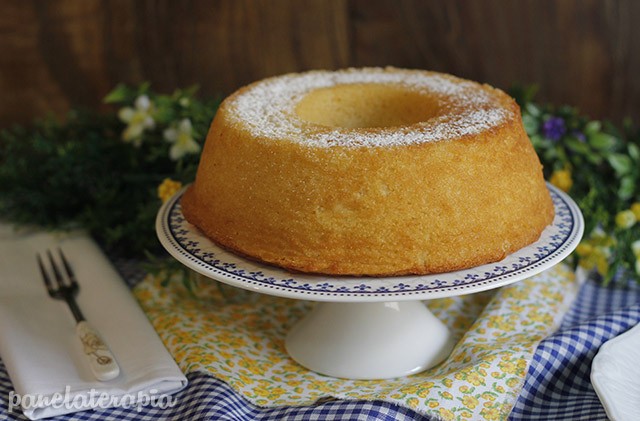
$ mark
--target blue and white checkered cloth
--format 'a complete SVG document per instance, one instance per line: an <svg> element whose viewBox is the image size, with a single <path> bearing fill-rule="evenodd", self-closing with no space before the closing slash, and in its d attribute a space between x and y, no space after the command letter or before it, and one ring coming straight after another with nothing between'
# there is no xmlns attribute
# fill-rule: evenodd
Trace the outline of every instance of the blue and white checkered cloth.
<svg viewBox="0 0 640 421"><path fill-rule="evenodd" d="M585 283L570 310L565 316L560 330L540 343L530 366L524 387L510 417L513 420L569 420L573 419L604 420L608 419L590 381L591 362L602 344L636 325L640 320L640 289L634 285L624 289L605 289L590 281Z"/></svg>
<svg viewBox="0 0 640 421"><path fill-rule="evenodd" d="M606 414L590 382L591 361L603 343L631 328L640 321L640 288L633 285L625 289L603 288L588 280L583 286L576 300L567 314L559 331L539 344L530 367L523 390L509 419L514 420L548 420L552 419L573 420L607 420ZM424 420L428 419L411 410L381 401L352 401L334 400L303 407L263 408L251 404L224 383L204 373L190 373L188 377L190 385L174 397L177 405L166 409L147 407L125 409L117 408L86 411L54 418L58 420L96 420L111 419L134 420L170 420L201 419L239 421L260 420L270 421L281 420L291 421L324 420ZM26 420L20 412L8 413L9 404L8 397L13 388L5 368L0 361L0 420L9 419Z"/></svg>

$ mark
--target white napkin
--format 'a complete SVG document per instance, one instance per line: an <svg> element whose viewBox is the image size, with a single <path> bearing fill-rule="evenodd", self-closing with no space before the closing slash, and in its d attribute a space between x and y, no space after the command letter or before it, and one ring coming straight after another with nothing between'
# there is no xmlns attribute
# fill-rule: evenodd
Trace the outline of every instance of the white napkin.
<svg viewBox="0 0 640 421"><path fill-rule="evenodd" d="M39 419L86 409L116 406L132 406L158 403L166 406L172 402L171 394L186 386L187 380L163 344L124 282L96 244L85 234L59 235L39 232L18 234L8 224L0 224L0 355L6 366L15 389L8 397L10 409L21 403L25 415L31 419ZM62 247L80 285L77 301L86 319L96 328L110 348L120 366L121 374L113 380L104 382L97 381L90 370L75 332L75 321L65 302L52 299L47 295L35 258L36 253Z"/></svg>

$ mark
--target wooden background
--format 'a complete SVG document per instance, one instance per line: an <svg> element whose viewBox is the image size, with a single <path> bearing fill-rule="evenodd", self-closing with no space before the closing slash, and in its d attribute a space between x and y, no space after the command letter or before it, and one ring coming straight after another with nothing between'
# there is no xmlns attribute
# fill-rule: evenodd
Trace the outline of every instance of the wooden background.
<svg viewBox="0 0 640 421"><path fill-rule="evenodd" d="M444 71L506 89L516 83L539 85L539 101L575 105L591 117L619 120L628 116L640 122L640 2L636 0L213 0L0 0L0 126L28 122L33 118L50 114L61 115L72 106L87 106L105 109L100 100L117 82L138 83L147 80L161 93L198 83L203 95L226 94L255 79L287 72L321 68L332 69L354 66L388 65Z"/></svg>

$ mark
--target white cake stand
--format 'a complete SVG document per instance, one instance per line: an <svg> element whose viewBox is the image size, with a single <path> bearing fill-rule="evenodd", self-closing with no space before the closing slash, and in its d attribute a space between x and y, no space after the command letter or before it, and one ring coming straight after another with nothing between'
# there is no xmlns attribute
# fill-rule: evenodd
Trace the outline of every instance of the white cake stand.
<svg viewBox="0 0 640 421"><path fill-rule="evenodd" d="M429 311L423 301L483 291L503 286L532 276L554 266L570 254L580 241L584 228L583 216L573 200L555 187L548 185L556 213L553 223L545 229L537 242L514 253L499 262L454 272L423 276L403 276L382 278L362 277L333 277L295 273L246 259L217 246L183 218L180 202L184 190L180 191L162 206L156 219L156 230L162 244L172 256L191 269L205 276L233 286L270 295L318 302L312 311L289 331L285 345L290 356L300 364L321 374L350 379L377 379L397 377L413 374L436 365L446 358L454 345L449 329Z"/></svg>

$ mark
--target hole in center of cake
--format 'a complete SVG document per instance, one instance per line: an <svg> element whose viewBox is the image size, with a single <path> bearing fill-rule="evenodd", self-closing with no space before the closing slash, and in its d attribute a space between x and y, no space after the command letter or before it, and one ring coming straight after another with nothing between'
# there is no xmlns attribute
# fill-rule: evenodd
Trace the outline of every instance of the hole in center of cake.
<svg viewBox="0 0 640 421"><path fill-rule="evenodd" d="M331 87L317 89L304 96L296 106L295 111L300 119L312 123L330 127L355 129L405 126L428 120L441 114L441 109L436 98L413 90L407 87L383 84L344 84Z"/></svg>

